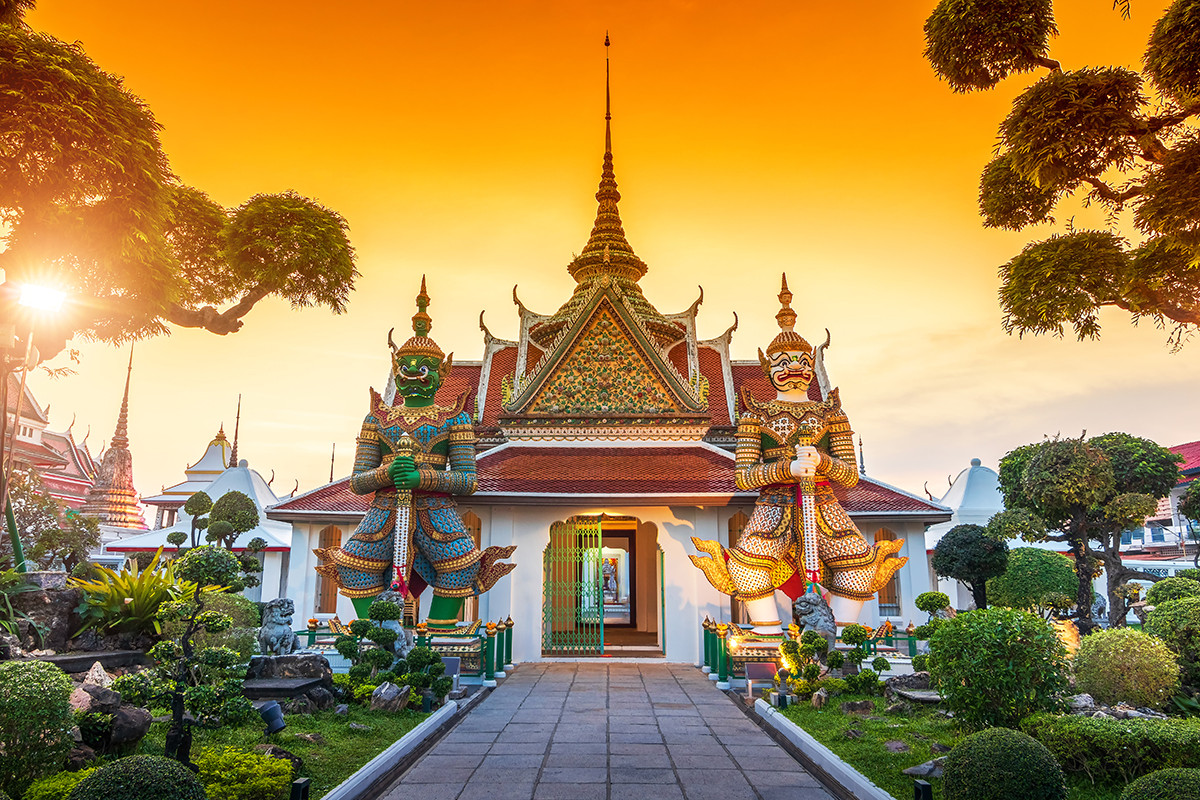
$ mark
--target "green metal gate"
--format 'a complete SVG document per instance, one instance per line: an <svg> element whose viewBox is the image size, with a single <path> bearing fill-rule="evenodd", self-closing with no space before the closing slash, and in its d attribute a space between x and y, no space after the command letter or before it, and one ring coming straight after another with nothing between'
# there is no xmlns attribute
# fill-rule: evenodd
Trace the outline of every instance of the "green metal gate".
<svg viewBox="0 0 1200 800"><path fill-rule="evenodd" d="M604 651L602 575L601 568L601 519L597 517L573 517L563 522L555 522L550 528L550 542L544 553L543 653L548 655L602 655Z"/></svg>

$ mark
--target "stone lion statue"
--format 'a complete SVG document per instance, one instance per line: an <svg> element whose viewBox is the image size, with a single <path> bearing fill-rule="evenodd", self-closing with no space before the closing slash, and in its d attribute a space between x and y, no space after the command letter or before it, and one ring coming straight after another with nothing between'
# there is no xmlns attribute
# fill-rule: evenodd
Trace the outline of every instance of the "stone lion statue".
<svg viewBox="0 0 1200 800"><path fill-rule="evenodd" d="M261 652L267 655L288 655L301 649L298 636L292 631L292 619L294 612L294 602L287 598L278 598L267 603L263 611L263 622L258 636Z"/></svg>
<svg viewBox="0 0 1200 800"><path fill-rule="evenodd" d="M800 595L793 603L793 621L803 630L812 630L826 640L829 646L829 652L834 649L837 637L837 631L835 617L828 603L818 594L811 592Z"/></svg>

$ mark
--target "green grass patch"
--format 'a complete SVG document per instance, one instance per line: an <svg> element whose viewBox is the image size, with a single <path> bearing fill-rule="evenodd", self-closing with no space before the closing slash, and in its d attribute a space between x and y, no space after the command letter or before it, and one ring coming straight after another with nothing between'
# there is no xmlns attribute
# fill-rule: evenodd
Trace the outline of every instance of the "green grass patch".
<svg viewBox="0 0 1200 800"><path fill-rule="evenodd" d="M204 746L228 746L252 750L255 745L271 742L303 759L304 767L299 777L312 777L311 798L317 800L423 721L430 715L415 711L393 712L372 711L352 705L347 715L341 716L329 710L310 715L294 714L285 716L287 726L283 731L269 736L264 733L264 725L259 719L237 727L210 729L196 728L192 752L194 759ZM149 732L139 745L138 753L163 755L166 731L169 723L154 723ZM317 734L324 739L324 743L315 743L299 738L298 734ZM368 726L372 730L362 731L350 729L350 722Z"/></svg>
<svg viewBox="0 0 1200 800"><path fill-rule="evenodd" d="M930 706L914 706L911 711L900 714L885 714L886 703L882 699L855 695L844 695L830 700L823 709L814 709L807 703L787 707L782 713L851 766L898 800L910 800L913 796L913 777L902 774L903 770L944 754L930 751L934 742L953 748L965 735L952 720L938 714ZM1084 778L1080 780L1068 777L1070 800L1119 800L1121 788L1093 786ZM844 715L838 709L841 702L870 699L876 702L876 713L868 717ZM902 741L910 747L909 752L891 753L884 744L889 741ZM935 798L942 798L941 779L929 779ZM850 730L861 732L861 737L846 736Z"/></svg>

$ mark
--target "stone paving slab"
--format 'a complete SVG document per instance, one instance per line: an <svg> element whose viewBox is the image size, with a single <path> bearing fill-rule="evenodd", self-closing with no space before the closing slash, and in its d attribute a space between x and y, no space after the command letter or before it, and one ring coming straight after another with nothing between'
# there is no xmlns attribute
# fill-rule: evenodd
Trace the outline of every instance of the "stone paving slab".
<svg viewBox="0 0 1200 800"><path fill-rule="evenodd" d="M699 671L686 665L576 662L521 664L499 687L379 797L386 800L723 800L832 800L819 782L747 717Z"/></svg>

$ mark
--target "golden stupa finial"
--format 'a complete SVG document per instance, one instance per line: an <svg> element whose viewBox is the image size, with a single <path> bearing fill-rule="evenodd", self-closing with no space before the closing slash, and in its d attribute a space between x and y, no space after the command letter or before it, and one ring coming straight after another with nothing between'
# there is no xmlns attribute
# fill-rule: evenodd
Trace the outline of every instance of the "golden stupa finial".
<svg viewBox="0 0 1200 800"><path fill-rule="evenodd" d="M778 295L781 307L775 316L781 331L769 345L766 351L768 356L774 353L784 351L813 353L812 347L806 340L793 330L798 316L791 306L793 295L788 287L785 272L782 277L781 289Z"/></svg>
<svg viewBox="0 0 1200 800"><path fill-rule="evenodd" d="M781 306L780 310L776 313L776 320L781 330L788 331L793 331L797 317L795 312L791 307L791 302L794 297L787 284L786 273L782 274L782 283L780 292L778 296Z"/></svg>
<svg viewBox="0 0 1200 800"><path fill-rule="evenodd" d="M420 291L416 298L417 312L412 318L413 336L401 347L396 346L392 337L394 329L388 331L388 342L393 352L393 360L397 361L406 356L428 356L440 360L445 359L449 362L441 348L428 336L432 326L432 319L426 310L430 303L430 297L427 292L425 276L423 274ZM443 367L449 369L448 362Z"/></svg>

